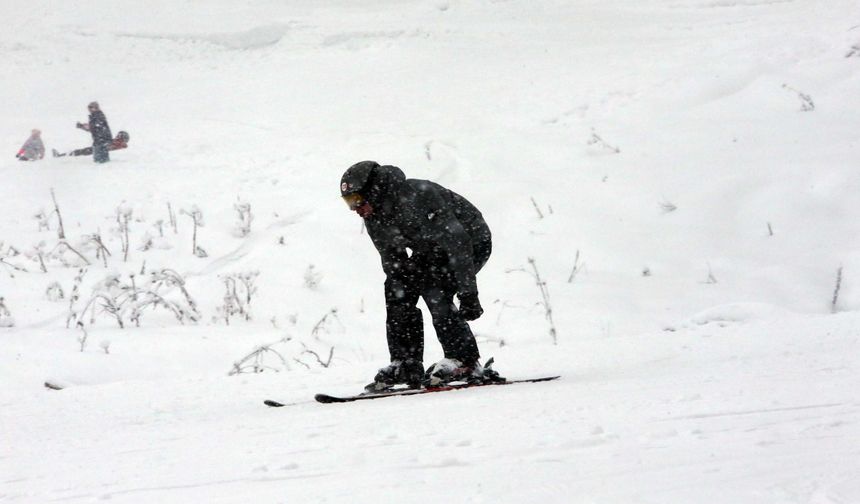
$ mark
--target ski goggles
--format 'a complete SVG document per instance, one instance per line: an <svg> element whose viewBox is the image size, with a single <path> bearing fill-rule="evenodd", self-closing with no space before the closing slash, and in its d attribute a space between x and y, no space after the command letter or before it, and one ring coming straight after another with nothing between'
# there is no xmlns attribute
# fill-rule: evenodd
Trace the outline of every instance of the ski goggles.
<svg viewBox="0 0 860 504"><path fill-rule="evenodd" d="M366 203L366 200L358 193L352 193L341 197L344 198L343 199L348 206L350 210L354 211Z"/></svg>

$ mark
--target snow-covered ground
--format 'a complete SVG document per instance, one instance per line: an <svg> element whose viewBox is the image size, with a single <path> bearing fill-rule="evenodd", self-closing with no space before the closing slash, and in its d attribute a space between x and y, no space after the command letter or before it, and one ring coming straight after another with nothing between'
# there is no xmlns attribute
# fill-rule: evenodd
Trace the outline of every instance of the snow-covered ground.
<svg viewBox="0 0 860 504"><path fill-rule="evenodd" d="M0 502L285 502L832 503L860 503L860 218L860 5L854 0L430 0L175 2L6 0L0 37L0 188ZM435 180L468 197L482 210L494 233L494 255L478 278L485 315L473 324L483 354L510 378L560 373L561 381L337 405L315 404L314 392L356 393L386 361L381 267L360 221L337 196L340 174L352 163L367 159L400 166L410 177ZM114 131L128 130L131 146L102 167L83 157L20 163L12 155L36 126L48 147L64 151L87 146L90 137L73 126L98 99ZM146 309L136 323L123 311L124 330L98 301L94 315L80 311L98 292L112 297L133 284L141 302L157 292L178 309L197 310L199 322L181 321L167 308ZM251 320L223 318L227 284L242 274L252 274ZM183 279L194 308L176 285L152 285L149 276L166 268ZM442 357L428 320L426 362ZM244 203L254 218L244 237L237 217ZM533 266L549 291L550 325ZM194 255L192 210L203 215ZM120 224L127 217L129 247L125 259ZM266 398L294 404L278 410L261 405ZM59 239L52 189L67 239ZM96 233L112 255L97 256Z"/></svg>

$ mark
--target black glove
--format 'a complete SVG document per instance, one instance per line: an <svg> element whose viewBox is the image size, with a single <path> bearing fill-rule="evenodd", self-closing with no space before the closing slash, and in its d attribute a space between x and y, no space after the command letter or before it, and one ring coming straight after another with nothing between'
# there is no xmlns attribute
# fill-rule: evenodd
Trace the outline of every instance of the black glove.
<svg viewBox="0 0 860 504"><path fill-rule="evenodd" d="M465 321L469 321L476 320L484 313L480 303L477 293L472 294L463 294L458 296L460 300L459 312Z"/></svg>

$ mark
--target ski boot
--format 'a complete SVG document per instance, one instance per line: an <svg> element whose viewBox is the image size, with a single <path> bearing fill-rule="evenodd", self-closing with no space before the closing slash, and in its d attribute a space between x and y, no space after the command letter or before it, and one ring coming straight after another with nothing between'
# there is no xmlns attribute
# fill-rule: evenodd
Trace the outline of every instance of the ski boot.
<svg viewBox="0 0 860 504"><path fill-rule="evenodd" d="M440 387L452 382L463 382L473 384L477 384L506 381L492 367L495 359L491 358L482 366L477 359L470 364L466 364L462 361L457 359L450 359L446 358L430 366L424 376L424 385L428 387Z"/></svg>
<svg viewBox="0 0 860 504"><path fill-rule="evenodd" d="M390 389L396 385L405 384L408 388L413 389L421 388L423 377L424 379L424 370L422 362L412 359L394 360L387 366L378 370L373 382L365 386L365 391L369 393L381 392Z"/></svg>

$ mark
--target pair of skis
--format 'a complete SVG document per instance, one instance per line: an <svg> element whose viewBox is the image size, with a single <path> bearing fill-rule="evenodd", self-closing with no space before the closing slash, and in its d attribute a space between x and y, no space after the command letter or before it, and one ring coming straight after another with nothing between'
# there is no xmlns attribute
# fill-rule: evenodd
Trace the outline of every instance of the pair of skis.
<svg viewBox="0 0 860 504"><path fill-rule="evenodd" d="M559 378L561 376L548 376L544 377L490 382L484 383L474 383L456 382L438 386L415 389L393 389L376 392L367 392L355 395L345 396L335 396L321 393L315 395L315 401L326 404L333 403L342 403L391 397L417 395L449 391L476 387L510 385L524 383L533 383L551 381ZM287 406L287 404L272 400L265 400L264 404L271 407L280 407Z"/></svg>

